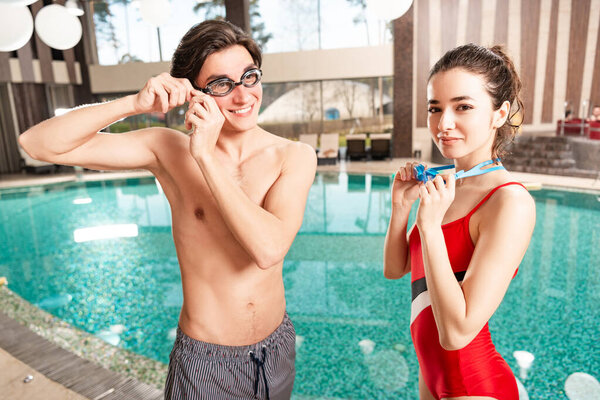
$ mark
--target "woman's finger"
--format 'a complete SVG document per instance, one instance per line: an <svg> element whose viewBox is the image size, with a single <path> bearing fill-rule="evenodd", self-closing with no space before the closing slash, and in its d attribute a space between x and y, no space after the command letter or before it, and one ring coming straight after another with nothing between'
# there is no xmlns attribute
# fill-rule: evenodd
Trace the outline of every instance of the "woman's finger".
<svg viewBox="0 0 600 400"><path fill-rule="evenodd" d="M446 189L443 177L441 175L437 175L433 180L433 183L437 191L443 191Z"/></svg>
<svg viewBox="0 0 600 400"><path fill-rule="evenodd" d="M419 197L421 200L421 204L428 204L430 200L430 196L427 188L426 185L421 183L419 186Z"/></svg>
<svg viewBox="0 0 600 400"><path fill-rule="evenodd" d="M426 190L428 191L429 195L432 195L437 194L437 189L433 181L434 180L428 180L425 184Z"/></svg>

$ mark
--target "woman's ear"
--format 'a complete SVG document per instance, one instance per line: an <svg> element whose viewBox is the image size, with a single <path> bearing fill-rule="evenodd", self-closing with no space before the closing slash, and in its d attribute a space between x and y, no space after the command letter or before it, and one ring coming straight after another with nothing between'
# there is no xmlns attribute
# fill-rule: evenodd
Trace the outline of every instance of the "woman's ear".
<svg viewBox="0 0 600 400"><path fill-rule="evenodd" d="M494 111L494 119L493 126L497 129L503 126L507 119L509 115L510 109L510 102L505 100L498 110Z"/></svg>

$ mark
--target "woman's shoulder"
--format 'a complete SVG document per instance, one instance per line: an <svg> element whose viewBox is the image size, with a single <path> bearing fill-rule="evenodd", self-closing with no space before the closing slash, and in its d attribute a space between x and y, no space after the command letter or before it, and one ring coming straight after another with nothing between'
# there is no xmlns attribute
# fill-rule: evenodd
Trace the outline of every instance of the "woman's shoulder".
<svg viewBox="0 0 600 400"><path fill-rule="evenodd" d="M497 186L494 193L487 201L487 207L484 208L485 217L498 218L502 220L518 222L519 220L523 221L531 218L535 219L535 201L527 189L519 181L509 180Z"/></svg>

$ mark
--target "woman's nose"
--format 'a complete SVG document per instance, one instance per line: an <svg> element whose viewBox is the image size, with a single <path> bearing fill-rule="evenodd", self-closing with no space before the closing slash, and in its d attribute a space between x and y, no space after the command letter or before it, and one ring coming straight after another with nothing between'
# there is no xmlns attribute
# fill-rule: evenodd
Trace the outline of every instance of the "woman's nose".
<svg viewBox="0 0 600 400"><path fill-rule="evenodd" d="M455 128L455 123L453 114L450 112L441 112L441 114L438 125L438 128L440 132L445 132L443 131L451 130Z"/></svg>

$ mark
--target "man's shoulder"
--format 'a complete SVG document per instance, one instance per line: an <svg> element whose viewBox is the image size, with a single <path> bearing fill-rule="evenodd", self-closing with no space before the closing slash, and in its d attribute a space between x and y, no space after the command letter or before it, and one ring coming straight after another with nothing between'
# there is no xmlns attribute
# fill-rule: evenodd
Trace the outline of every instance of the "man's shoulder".
<svg viewBox="0 0 600 400"><path fill-rule="evenodd" d="M293 140L292 140L264 131L268 135L274 149L275 147L282 155L286 159L302 159L306 162L310 162L313 158L316 164L316 152L311 146L305 143Z"/></svg>

